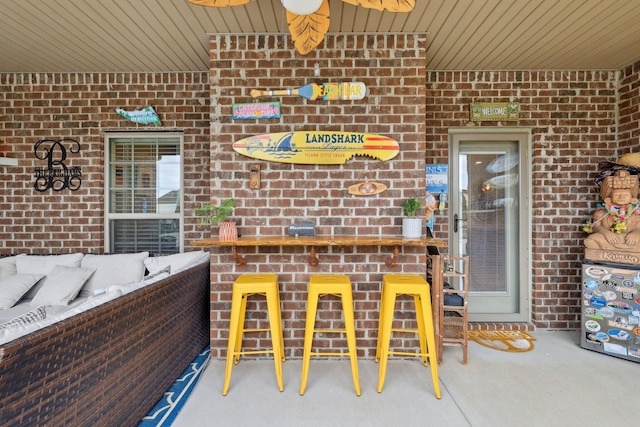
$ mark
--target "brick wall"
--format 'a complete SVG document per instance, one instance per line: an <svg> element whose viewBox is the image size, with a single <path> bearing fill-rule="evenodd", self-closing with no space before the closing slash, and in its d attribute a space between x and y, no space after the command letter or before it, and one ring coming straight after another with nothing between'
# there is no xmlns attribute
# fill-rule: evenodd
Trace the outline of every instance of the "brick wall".
<svg viewBox="0 0 640 427"><path fill-rule="evenodd" d="M105 74L58 73L54 74L0 74L0 154L19 159L18 167L0 167L0 253L42 253L102 252L104 247L103 229L104 213L104 141L102 132L109 130L153 130L150 126L138 125L124 119L115 112L118 107L129 110L151 105L157 110L163 122L161 129L184 130L185 178L184 185L187 190L185 204L185 231L188 238L202 238L202 231L195 228L195 220L191 211L209 198L208 144L209 126L209 89L207 73L182 73L148 74L131 73ZM34 154L34 144L43 139L73 138L80 143L80 153L68 153L66 167L81 167L82 177L80 188L75 191L68 190L39 192L34 189L35 168L47 168L46 160L37 159Z"/></svg>
<svg viewBox="0 0 640 427"><path fill-rule="evenodd" d="M446 163L448 158L448 128L469 125L469 102L521 102L521 112L517 126L532 128L532 288L532 319L537 327L559 329L579 327L581 264L585 234L580 227L589 218L599 199L598 188L594 182L600 160L615 160L618 152L617 129L617 72L582 71L572 72L549 71L470 72L427 72L427 162ZM478 129L502 125L500 123L483 122L475 125ZM633 145L638 148L637 138Z"/></svg>
<svg viewBox="0 0 640 427"><path fill-rule="evenodd" d="M621 154L638 151L640 132L640 61L623 69L620 74L619 95L619 141Z"/></svg>
<svg viewBox="0 0 640 427"><path fill-rule="evenodd" d="M291 222L309 218L317 224L317 234L401 235L400 199L423 193L425 182L425 37L417 35L345 36L334 35L326 38L323 48L301 58L281 36L213 36L210 45L211 67L211 197L214 203L233 196L237 205L234 216L242 222L238 230L244 235L283 235ZM392 254L393 248L367 247L317 248L320 265L312 268L307 262L309 248L262 247L257 250L239 248L249 263L239 269L232 260L230 248L212 248L212 356L225 354L232 281L240 274L247 272L277 272L279 276L284 320L285 345L289 356L301 356L305 316L306 284L313 273L347 273L353 282L359 353L370 358L374 355L381 281L383 273L406 272L425 274L425 250L418 248L404 248L395 268L387 268L383 262ZM400 142L400 154L387 163L367 158L355 158L342 165L296 165L259 161L236 154L231 147L233 141L256 134L310 129L366 132L391 136ZM311 82L364 81L370 92L362 101L308 101L296 96L273 97L282 102L282 119L231 121L231 107L233 102L252 102L249 91L255 89L297 88ZM367 180L380 181L390 188L383 193L368 198L347 194L347 186ZM250 164L259 163L262 169L262 189L248 190ZM337 305L322 305L319 317L334 319ZM249 318L257 321L264 318L265 313L252 311ZM321 77L313 77L315 63L320 65ZM270 345L252 341L247 344Z"/></svg>
<svg viewBox="0 0 640 427"><path fill-rule="evenodd" d="M116 107L135 108L153 104L163 120L162 129L185 130L186 246L217 231L197 229L191 210L205 201L236 197L238 204L235 214L243 234L282 234L289 222L308 217L317 221L319 233L350 234L358 228L360 234L400 234L401 214L396 202L424 187L424 152L428 163L446 163L448 155L448 128L468 125L468 102L519 101L522 107L520 125L533 130L533 320L539 328L578 328L580 267L584 234L579 227L594 209L599 197L594 181L600 160L614 160L620 153L638 150L638 63L617 72L425 72L425 41L423 36L330 36L325 41L325 48L299 58L281 37L222 36L211 39L211 76L204 73L125 74L0 74L0 154L20 159L18 167L0 167L0 252L101 252L103 247L103 130L149 130L120 118L115 112ZM307 264L308 248L275 248L243 250L249 266L236 268L228 248L212 248L212 341L214 357L224 353L231 282L243 271L275 271L281 276L287 348L301 348L307 279L314 272L346 272L354 281L359 354L371 357L374 346L381 275L388 271L424 273L424 252L406 247L393 271L383 265L393 248L318 248L320 265L314 269ZM247 135L309 128L368 132L392 135L402 143L399 157L387 163L359 158L337 166L286 165L245 159L231 151L231 142ZM362 102L310 102L294 97L282 97L282 119L233 122L230 110L232 102L250 102L249 89L295 87L311 81L361 80L369 86L370 94ZM82 168L83 180L80 190L38 193L33 189L35 168L43 166L33 155L33 145L42 138L77 138L82 151L68 163ZM345 194L347 185L367 179L384 182L391 188L378 196L361 198ZM257 191L247 189L250 163L262 164L263 187ZM313 78L313 64L320 63L322 78ZM263 314L254 310L249 317L257 322ZM443 223L437 237L446 237L447 226ZM323 306L325 316L339 308ZM486 122L476 127L500 126Z"/></svg>

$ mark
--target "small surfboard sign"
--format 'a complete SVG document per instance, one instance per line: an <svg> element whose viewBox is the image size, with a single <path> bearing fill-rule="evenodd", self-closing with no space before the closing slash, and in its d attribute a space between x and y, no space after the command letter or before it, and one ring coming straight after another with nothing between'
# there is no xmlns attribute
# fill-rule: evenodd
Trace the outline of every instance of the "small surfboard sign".
<svg viewBox="0 0 640 427"><path fill-rule="evenodd" d="M377 182L371 182L367 181L349 186L348 189L348 193L353 195L362 196L368 196L382 193L384 191L387 189L387 185Z"/></svg>
<svg viewBox="0 0 640 427"><path fill-rule="evenodd" d="M366 85L361 82L342 82L336 83L327 82L319 84L311 83L295 89L267 90L263 91L255 89L250 91L251 97L256 98L262 96L279 96L296 95L311 101L320 100L324 101L337 100L360 100L364 98L366 94Z"/></svg>
<svg viewBox="0 0 640 427"><path fill-rule="evenodd" d="M354 156L366 156L383 161L390 160L399 153L399 145L397 141L390 137L379 135L352 132L332 131L298 131L256 135L233 142L233 150L241 154L256 159L282 163L305 164L343 164Z"/></svg>

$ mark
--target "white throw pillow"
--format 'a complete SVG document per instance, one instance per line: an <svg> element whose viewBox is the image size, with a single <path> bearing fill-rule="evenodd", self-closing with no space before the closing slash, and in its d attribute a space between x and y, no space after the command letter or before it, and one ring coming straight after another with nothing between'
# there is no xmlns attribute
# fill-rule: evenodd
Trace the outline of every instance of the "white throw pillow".
<svg viewBox="0 0 640 427"><path fill-rule="evenodd" d="M204 251L192 251L188 252L180 253L164 256L150 257L145 260L145 265L150 274L158 273L168 266L170 266L170 272L174 274L180 271L185 270L193 266L209 260L210 254Z"/></svg>
<svg viewBox="0 0 640 427"><path fill-rule="evenodd" d="M96 291L100 291L107 288L112 285L122 284L139 281L143 280L145 269L144 259L148 258L149 252L139 252L141 253L127 254L97 255L89 254L82 259L81 268L95 269L95 272L82 288L79 295L83 297L88 297L96 294Z"/></svg>
<svg viewBox="0 0 640 427"><path fill-rule="evenodd" d="M165 267L160 270L150 273L149 274L145 276L143 280L147 281L156 277L162 274L166 274L168 277L171 273L171 267L170 265Z"/></svg>
<svg viewBox="0 0 640 427"><path fill-rule="evenodd" d="M24 254L20 255L0 258L0 279L7 277L12 276L17 274L16 260L18 256L23 256Z"/></svg>
<svg viewBox="0 0 640 427"><path fill-rule="evenodd" d="M95 269L86 269L74 267L60 266L56 266L46 277L30 304L32 306L66 306L77 296L80 290L89 278L95 271Z"/></svg>
<svg viewBox="0 0 640 427"><path fill-rule="evenodd" d="M26 325L46 318L46 312L45 307L41 306L14 318L4 323L0 324L0 330L23 325Z"/></svg>
<svg viewBox="0 0 640 427"><path fill-rule="evenodd" d="M83 259L83 253L73 253L75 254L51 255L31 255L19 256L16 260L17 274L41 274L48 275L55 267L59 265L71 267L80 267L81 260ZM37 285L31 288L24 298L34 298L42 283L38 283Z"/></svg>
<svg viewBox="0 0 640 427"><path fill-rule="evenodd" d="M45 276L42 274L18 274L1 279L0 280L0 309L6 309L10 308L14 305L39 281Z"/></svg>

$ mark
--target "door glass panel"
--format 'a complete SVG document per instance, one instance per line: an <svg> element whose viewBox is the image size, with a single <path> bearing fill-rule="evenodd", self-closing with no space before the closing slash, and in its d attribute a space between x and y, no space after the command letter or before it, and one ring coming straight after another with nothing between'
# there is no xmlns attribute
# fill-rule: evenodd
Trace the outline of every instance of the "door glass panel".
<svg viewBox="0 0 640 427"><path fill-rule="evenodd" d="M519 298L519 208L520 204L519 187L519 158L518 143L514 141L481 142L465 141L459 143L457 161L452 171L457 174L454 181L456 200L453 204L454 238L453 250L455 255L469 255L469 305L470 313L517 313Z"/></svg>

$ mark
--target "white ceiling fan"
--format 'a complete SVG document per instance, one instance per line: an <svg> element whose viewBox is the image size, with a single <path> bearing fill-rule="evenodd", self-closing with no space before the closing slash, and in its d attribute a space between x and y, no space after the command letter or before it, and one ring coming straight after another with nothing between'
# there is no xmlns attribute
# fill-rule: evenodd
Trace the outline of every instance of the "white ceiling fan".
<svg viewBox="0 0 640 427"><path fill-rule="evenodd" d="M329 0L280 0L286 10L288 26L295 46L299 53L303 55L307 54L317 47L323 40L325 35L328 30L330 21L329 14ZM346 3L382 11L386 10L392 12L410 12L415 7L415 0L342 0ZM187 0L193 4L211 7L222 7L243 5L256 0Z"/></svg>

